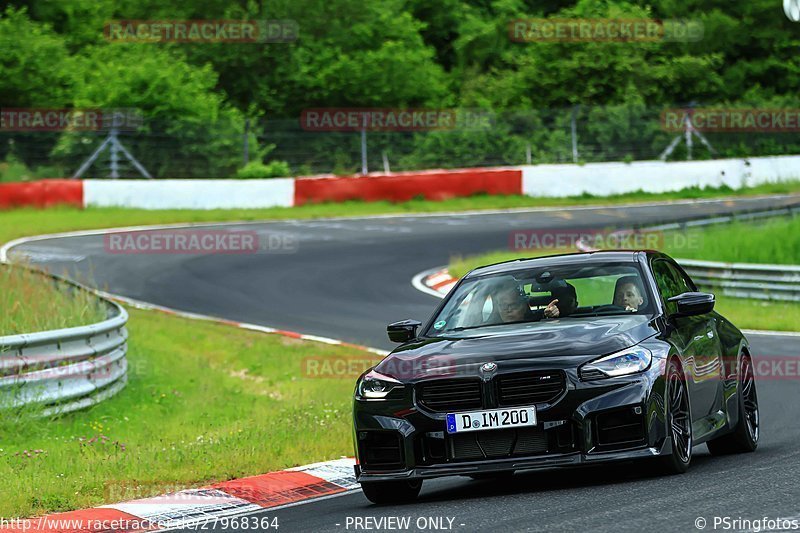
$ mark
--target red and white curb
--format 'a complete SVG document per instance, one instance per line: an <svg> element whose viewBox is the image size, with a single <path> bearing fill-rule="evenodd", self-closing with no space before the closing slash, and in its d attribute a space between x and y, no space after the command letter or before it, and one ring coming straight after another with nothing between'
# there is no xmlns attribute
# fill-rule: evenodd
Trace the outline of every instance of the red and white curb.
<svg viewBox="0 0 800 533"><path fill-rule="evenodd" d="M251 524L273 524L274 517L264 517L256 522L246 521L245 517L268 510L274 510L347 493L360 489L354 474L354 458L343 458L235 480L218 483L207 487L184 490L160 496L135 500L88 509L48 515L36 518L8 521L9 525L0 528L4 532L57 532L61 533L84 532L111 532L118 533L154 530L163 531L200 525L211 530L217 524L235 530L238 523L249 529L259 529Z"/></svg>
<svg viewBox="0 0 800 533"><path fill-rule="evenodd" d="M419 273L412 278L412 285L418 290L427 294L440 298L444 298L459 280L450 275L447 267L436 267L438 268L429 269Z"/></svg>

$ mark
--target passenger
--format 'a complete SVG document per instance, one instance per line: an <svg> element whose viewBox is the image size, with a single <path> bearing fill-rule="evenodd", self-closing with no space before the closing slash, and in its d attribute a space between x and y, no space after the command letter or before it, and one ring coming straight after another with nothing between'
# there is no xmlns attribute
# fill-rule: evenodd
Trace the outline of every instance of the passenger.
<svg viewBox="0 0 800 533"><path fill-rule="evenodd" d="M554 318L565 317L575 312L578 306L576 291L573 285L567 283L563 286L554 288L551 293L555 299L544 309L544 316L548 318Z"/></svg>
<svg viewBox="0 0 800 533"><path fill-rule="evenodd" d="M627 277L617 281L613 303L614 305L625 308L626 311L633 312L638 311L639 307L643 305L644 301L641 288L638 282L633 280L637 278Z"/></svg>

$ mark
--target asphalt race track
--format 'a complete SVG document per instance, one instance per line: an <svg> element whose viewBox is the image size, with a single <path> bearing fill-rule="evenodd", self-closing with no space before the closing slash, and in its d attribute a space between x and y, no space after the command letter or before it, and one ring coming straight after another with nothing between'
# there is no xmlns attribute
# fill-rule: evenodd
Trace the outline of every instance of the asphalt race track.
<svg viewBox="0 0 800 533"><path fill-rule="evenodd" d="M386 323L406 318L426 319L440 301L413 288L410 281L417 272L447 263L451 256L508 248L510 231L555 228L627 227L690 219L714 214L800 204L799 196L644 206L515 211L506 213L376 217L361 219L265 222L225 227L257 231L264 242L271 235L288 236L292 249L246 255L108 254L101 235L39 240L12 249L11 259L26 257L33 263L95 284L113 293L169 307L390 349L385 333ZM694 531L697 517L707 519L706 530L714 530L714 517L754 519L799 517L800 513L800 426L797 407L800 403L800 383L795 379L758 381L762 429L760 447L753 455L711 458L703 445L696 448L691 470L683 476L650 477L634 464L517 474L511 482L475 481L466 478L426 481L418 503L402 506L372 506L359 491L264 513L278 518L281 531L354 531L354 517L410 517L413 530L419 517L452 519L453 530L619 531L624 530ZM750 335L754 356L800 357L800 337Z"/></svg>

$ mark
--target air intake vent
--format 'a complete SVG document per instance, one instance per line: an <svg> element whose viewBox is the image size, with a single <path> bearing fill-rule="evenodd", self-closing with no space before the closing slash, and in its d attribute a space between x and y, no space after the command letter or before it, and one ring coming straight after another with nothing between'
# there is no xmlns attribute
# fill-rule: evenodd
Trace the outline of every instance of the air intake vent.
<svg viewBox="0 0 800 533"><path fill-rule="evenodd" d="M561 371L539 371L525 373L501 375L496 378L499 404L504 407L535 404L540 403L551 403L564 392L566 384L565 374Z"/></svg>
<svg viewBox="0 0 800 533"><path fill-rule="evenodd" d="M645 435L644 418L641 408L627 407L597 414L595 419L596 433L596 444L600 447L629 447L644 444Z"/></svg>
<svg viewBox="0 0 800 533"><path fill-rule="evenodd" d="M452 460L486 459L533 455L547 452L548 447L546 434L539 428L519 428L517 429L508 429L471 432L452 435L450 439L450 456Z"/></svg>
<svg viewBox="0 0 800 533"><path fill-rule="evenodd" d="M422 383L417 388L419 404L430 410L440 412L455 412L482 408L481 384L480 380L454 379L448 380L435 380Z"/></svg>
<svg viewBox="0 0 800 533"><path fill-rule="evenodd" d="M365 471L384 471L399 470L403 468L404 464L400 434L394 431L360 431L359 438L360 463Z"/></svg>

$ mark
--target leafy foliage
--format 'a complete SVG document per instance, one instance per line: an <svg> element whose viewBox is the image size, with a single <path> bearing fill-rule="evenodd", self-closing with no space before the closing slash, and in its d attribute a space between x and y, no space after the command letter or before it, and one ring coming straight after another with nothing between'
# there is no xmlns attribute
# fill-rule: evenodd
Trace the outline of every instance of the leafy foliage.
<svg viewBox="0 0 800 533"><path fill-rule="evenodd" d="M569 128L572 115L577 119L581 158L587 160L652 158L672 137L657 126L660 109L695 104L701 106L798 107L800 24L790 22L776 0L754 0L746 2L656 0L646 5L625 0L588 0L527 2L523 0L387 0L382 2L299 0L177 0L166 4L157 0L72 0L68 2L12 0L0 15L0 101L4 107L136 107L146 115L145 139L129 139L136 153L146 153L146 166L157 176L232 176L242 164L242 137L249 134L251 154L270 144L296 168L342 172L360 168L357 135L310 136L294 131L276 140L274 127L283 119L296 121L304 109L317 107L444 108L490 108L501 117L493 129L370 137L370 151L390 154L392 165L407 168L477 164L525 163L527 152L533 162L572 160ZM102 34L107 22L116 20L291 19L299 25L297 41L282 43L110 43ZM648 41L622 42L516 42L509 37L509 25L514 19L543 18L689 19L702 26L702 39L688 42ZM30 167L56 164L66 168L93 151L99 140L72 132L35 142L21 132L15 135L18 157ZM713 141L720 156L791 152L798 148L796 139L729 135ZM0 135L0 161L10 150ZM245 118L253 125L245 134Z"/></svg>

